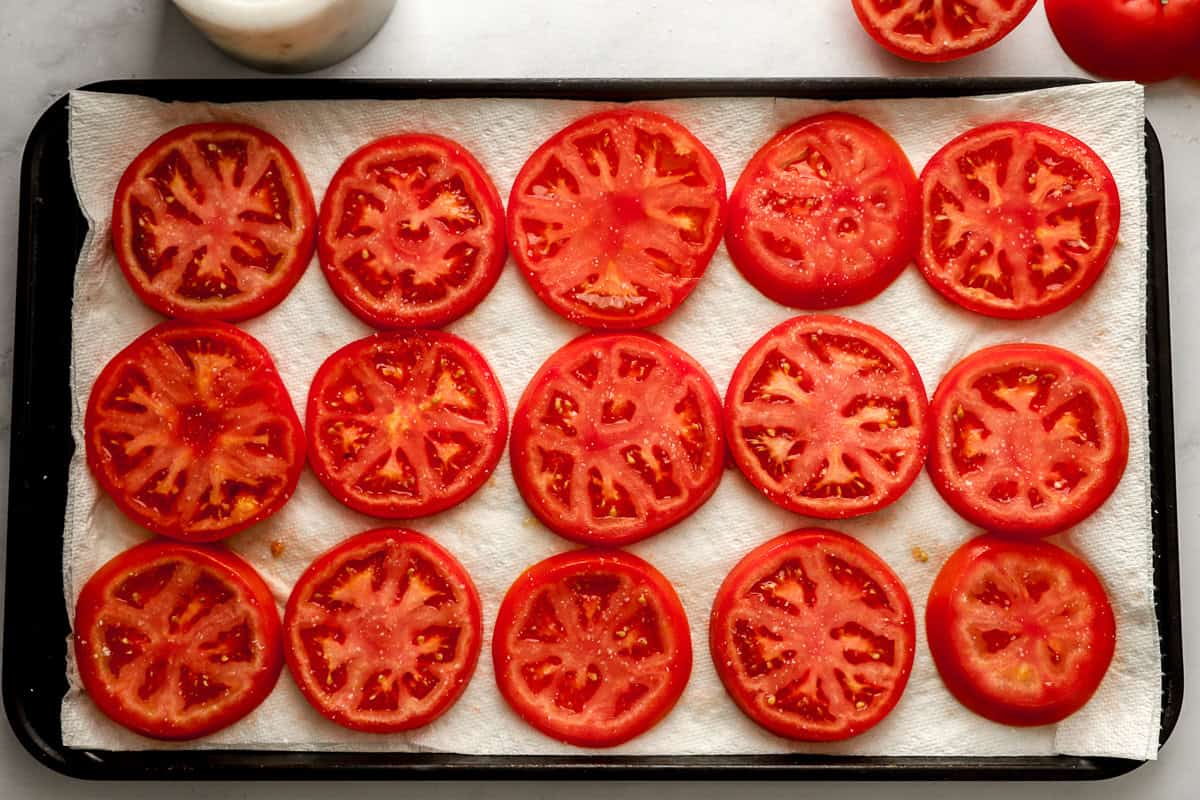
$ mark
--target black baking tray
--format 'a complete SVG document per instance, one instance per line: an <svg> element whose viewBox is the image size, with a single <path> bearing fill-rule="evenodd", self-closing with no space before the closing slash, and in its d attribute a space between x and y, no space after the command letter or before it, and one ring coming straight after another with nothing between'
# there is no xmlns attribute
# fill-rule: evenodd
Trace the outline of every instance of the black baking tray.
<svg viewBox="0 0 1200 800"><path fill-rule="evenodd" d="M8 718L19 740L34 757L54 770L79 778L212 779L470 778L807 779L1101 779L1127 773L1142 761L1067 756L995 757L874 757L790 754L738 756L609 756L587 753L565 756L472 756L436 753L375 753L214 750L101 751L66 748L61 737L60 706L66 689L65 662L69 622L61 590L62 544L68 465L74 448L69 428L70 317L75 266L87 229L68 172L68 98L62 97L41 116L28 139L22 165L3 662L3 698ZM460 81L273 79L225 80L123 80L89 84L88 91L143 95L163 100L228 102L291 99L384 99L502 97L634 101L677 97L768 96L830 100L960 96L1014 92L1080 83L1072 79L828 79ZM1146 125L1149 248L1148 325L1147 333L1156 604L1160 630L1163 686L1160 744L1170 735L1181 709L1184 676L1181 639L1167 260L1162 151L1149 121Z"/></svg>

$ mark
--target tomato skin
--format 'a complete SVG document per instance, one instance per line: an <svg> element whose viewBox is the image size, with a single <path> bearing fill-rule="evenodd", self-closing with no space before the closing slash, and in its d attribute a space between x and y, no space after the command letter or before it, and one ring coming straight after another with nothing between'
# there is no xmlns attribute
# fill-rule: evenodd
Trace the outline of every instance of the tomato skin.
<svg viewBox="0 0 1200 800"><path fill-rule="evenodd" d="M866 546L844 534L822 528L807 528L784 533L747 553L726 577L715 597L710 622L710 651L716 671L731 698L748 717L776 735L803 741L840 741L860 734L882 721L900 700L909 679L915 654L915 617L906 589L888 566ZM865 713L837 724L836 718L823 724L794 716L786 717L772 695L763 700L764 689L749 685L766 675L748 677L743 672L742 657L733 628L748 613L748 596L764 583L764 576L773 578L781 566L807 552L835 553L865 571L894 608L871 616L863 625L899 649L891 654L895 667L888 686L883 687L883 701ZM806 640L803 635L789 638L785 630L777 646L795 645L801 656L820 659L811 653L827 636ZM820 593L830 587L814 582L812 591ZM847 659L847 671L857 662ZM774 669L787 668L786 660ZM842 634L853 640L855 634Z"/></svg>
<svg viewBox="0 0 1200 800"><path fill-rule="evenodd" d="M1046 0L1045 7L1048 21L1063 50L1078 65L1089 72L1114 80L1132 80L1148 83L1166 80L1184 72L1193 65L1200 50L1200 0Z"/></svg>
<svg viewBox="0 0 1200 800"><path fill-rule="evenodd" d="M219 546L186 544L162 540L151 540L123 552L102 566L85 584L76 603L73 635L76 664L86 692L105 715L134 732L159 740L188 740L208 735L231 725L252 712L273 690L283 666L281 624L273 596L261 577L246 562ZM184 724L163 714L148 717L135 711L119 693L112 690L102 674L100 644L88 636L99 621L110 588L123 577L144 565L170 558L179 558L220 574L227 582L237 585L259 628L253 646L259 655L259 665L249 687L225 707L203 719Z"/></svg>
<svg viewBox="0 0 1200 800"><path fill-rule="evenodd" d="M949 558L933 584L926 608L926 631L931 654L944 684L960 703L979 715L1004 725L1033 726L1052 724L1066 718L1084 706L1101 683L1115 651L1116 630L1113 612L1102 584L1087 564L1071 553L1048 542L996 534L985 534L968 541ZM1094 617L1086 623L1086 638L1078 646L1087 651L1083 660L1075 662L1072 676L1043 674L1043 697L1025 702L990 689L981 682L981 677L999 668L992 663L970 664L968 652L955 644L970 623L960 621L959 605L968 601L972 573L1009 558L1019 562L1024 570L1047 564L1067 575L1069 593L1082 599ZM1047 635L1037 624L1020 618L1019 614L1009 625L1022 628L1022 634ZM1028 596L1018 599L1028 603Z"/></svg>
<svg viewBox="0 0 1200 800"><path fill-rule="evenodd" d="M298 579L287 602L283 626L286 663L296 685L310 705L328 719L346 728L372 733L394 733L422 727L446 713L462 695L474 673L483 640L481 605L477 590L466 571L454 556L426 535L407 529L374 529L353 536L319 556ZM358 554L379 547L395 550L407 546L436 560L436 567L455 584L453 588L461 592L468 632L464 656L457 663L452 688L441 695L431 707L417 713L400 715L392 719L373 718L355 714L328 701L313 684L300 633L301 603L310 603L318 581Z"/></svg>
<svg viewBox="0 0 1200 800"><path fill-rule="evenodd" d="M500 197L491 179L482 165L458 143L433 134L406 134L382 138L359 148L343 162L331 180L320 209L318 251L324 274L338 298L358 317L373 327L390 330L413 327L441 327L472 311L489 293L499 278L507 256L504 212ZM487 218L488 232L482 237L486 243L484 263L475 268L476 277L468 279L457 295L432 307L415 303L404 309L389 308L383 301L372 302L347 275L345 267L338 263L337 251L333 237L336 229L335 198L372 160L386 157L389 151L408 152L432 152L445 163L468 177L470 184L466 188L483 207Z"/></svg>
<svg viewBox="0 0 1200 800"><path fill-rule="evenodd" d="M229 537L276 513L293 495L305 462L305 438L299 419L269 353L261 343L237 327L223 322L197 323L167 320L142 334L110 360L96 379L89 399L84 423L87 462L93 476L122 512L132 520L155 533L184 541L209 542ZM120 481L112 453L102 446L100 437L106 421L105 405L123 369L147 358L149 353L169 342L194 338L198 342L225 342L238 349L248 362L242 369L253 373L255 385L268 396L265 402L285 428L286 449L290 457L283 466L280 486L253 514L228 524L207 526L198 518L189 522L177 514L160 514L144 503L135 502ZM171 438L170 444L185 448L190 447L181 438L180 430L186 427L186 409L172 407L177 419L169 421L158 418L156 428L145 433L163 433ZM226 393L218 398L218 411L226 414L239 399ZM195 389L199 384L193 381L184 388ZM169 396L164 404L171 405Z"/></svg>
<svg viewBox="0 0 1200 800"><path fill-rule="evenodd" d="M624 551L581 549L552 556L526 569L507 591L498 613L492 639L492 653L498 689L513 710L532 727L553 738L580 747L603 748L619 745L651 729L672 710L689 680L693 659L690 631L683 606L668 579L645 561ZM651 689L652 697L634 714L623 720L589 724L585 721L573 722L569 714L558 714L529 700L520 689L520 667L513 642L519 634L517 629L539 589L573 578L607 574L624 576L642 591L650 592L650 603L657 614L664 619L665 633L669 640L666 662L653 671L665 675L662 683ZM606 651L610 659L614 657L614 646L609 644ZM563 642L564 651L579 642ZM593 658L603 658L603 653L592 652Z"/></svg>
<svg viewBox="0 0 1200 800"><path fill-rule="evenodd" d="M144 149L127 168L119 181L113 204L111 235L118 261L129 285L142 302L152 309L170 318L192 321L213 321L240 322L262 314L280 303L300 279L313 255L316 238L316 210L311 191L303 171L293 155L277 138L265 131L249 125L227 122L190 124L178 127L162 135ZM155 291L137 276L139 268L133 255L127 251L126 242L134 236L134 225L127 208L136 184L143 180L143 173L151 161L163 151L199 136L241 134L269 149L279 158L286 173L285 180L294 185L295 192L288 197L295 205L296 227L300 228L300 237L288 250L282 265L275 269L283 276L265 291L236 302L224 302L208 307L188 305L175 297Z"/></svg>
<svg viewBox="0 0 1200 800"><path fill-rule="evenodd" d="M1128 430L1124 411L1115 390L1104 375L1094 366L1068 351L1041 344L1008 344L985 348L964 358L943 377L930 404L930 428L931 450L927 465L931 480L943 499L964 519L987 530L1015 535L1047 536L1079 524L1104 503L1119 483L1126 465L1128 454ZM1025 506L1001 509L987 497L979 497L987 487L980 484L978 492L959 471L954 459L955 425L966 391L965 386L1013 368L1031 369L1045 367L1055 370L1078 387L1088 387L1095 406L1094 414L1102 445L1112 448L1103 458L1099 478L1088 482L1078 498L1059 500L1050 495L1049 508L1043 513L1035 513ZM1005 438L1003 452L1025 453L1032 447L1028 442L1014 443ZM1020 462L1023 470L1032 474L1047 466ZM1046 495L1047 489L1019 475L1029 485ZM1058 460L1070 458L1059 455Z"/></svg>
<svg viewBox="0 0 1200 800"><path fill-rule="evenodd" d="M990 26L983 34L953 37L942 28L949 3L944 4L941 10L934 9L928 12L934 16L938 30L932 35L941 38L937 41L926 42L920 36L884 29L882 18L875 15L885 11L872 9L871 6L882 6L885 2L894 9L907 4L914 13L921 4L910 0L852 0L853 7L864 29L877 43L896 56L918 62L946 62L974 54L991 46L1006 36L1021 23L1035 5L1036 0L1016 0L1009 10L997 10L1002 16L1000 23ZM967 38L965 43L957 43L954 38Z"/></svg>
<svg viewBox="0 0 1200 800"><path fill-rule="evenodd" d="M749 282L774 301L796 308L823 309L862 303L883 291L911 261L920 233L920 192L917 178L902 149L885 131L865 119L845 113L835 112L802 119L779 132L755 154L742 173L732 193L725 241L732 260ZM878 230L868 234L864 229L865 192L872 188L859 177L868 166L886 174L887 184L899 184L898 210L887 215L886 220L872 219L886 235L897 236L883 252L870 252L871 265L860 274L849 274L845 252L832 259L810 255L814 240L796 243L807 251L803 258L808 267L816 266L819 275L807 274L752 240L752 227L770 228L765 201L759 196L786 187L776 162L796 148L795 140L828 143L828 148L816 155L823 158L836 145L866 146L853 154L869 163L854 165L858 173L835 175L817 196L823 201L843 206L827 217L840 215L839 223L853 223L856 237L842 248L865 251ZM833 230L818 231L821 220L802 225L780 223L780 237L798 233L800 238L823 234L827 241L835 238ZM870 177L876 188L886 180L873 173ZM833 164L836 173L849 165Z"/></svg>

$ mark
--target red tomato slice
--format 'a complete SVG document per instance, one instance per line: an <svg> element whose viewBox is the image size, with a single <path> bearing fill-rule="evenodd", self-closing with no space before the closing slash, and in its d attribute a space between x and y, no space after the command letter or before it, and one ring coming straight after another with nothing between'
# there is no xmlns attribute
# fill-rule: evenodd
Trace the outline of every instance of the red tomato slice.
<svg viewBox="0 0 1200 800"><path fill-rule="evenodd" d="M277 512L294 492L305 460L305 437L286 390L265 347L235 326L219 323L164 322L139 337L107 363L93 386L84 422L87 457L93 475L126 515L154 532L183 540L209 541L227 537Z"/></svg>
<svg viewBox="0 0 1200 800"><path fill-rule="evenodd" d="M902 347L878 329L836 316L801 316L777 326L753 345L736 367L726 395L725 407L730 449L735 462L755 487L774 503L803 515L826 519L839 519L873 512L897 500L912 484L925 462L927 399L918 370Z"/></svg>
<svg viewBox="0 0 1200 800"><path fill-rule="evenodd" d="M368 324L382 328L442 326L472 310L495 285L506 257L504 214L499 195L482 165L456 142L430 135L415 134L382 138L359 149L344 162L334 176L321 204L319 255L328 282L343 303Z"/></svg>
<svg viewBox="0 0 1200 800"><path fill-rule="evenodd" d="M1046 0L1046 14L1051 27L1063 49L1074 62L1090 72L1115 80L1135 80L1148 83L1168 79L1189 70L1200 56L1200 0L1059 0Z"/></svg>
<svg viewBox="0 0 1200 800"><path fill-rule="evenodd" d="M311 385L307 413L311 465L318 478L341 503L363 513L382 518L405 519L436 513L456 505L477 490L492 473L502 453L507 434L507 411L501 388L483 356L467 342L452 334L434 331L379 333L356 341L335 352L322 364Z"/></svg>
<svg viewBox="0 0 1200 800"><path fill-rule="evenodd" d="M118 261L133 290L147 306L167 316L190 320L240 321L260 314L278 304L298 281L312 257L316 225L313 199L302 170L288 149L269 133L246 125L230 123L203 123L176 127L147 146L124 172L115 195L112 218L112 238Z"/></svg>
<svg viewBox="0 0 1200 800"><path fill-rule="evenodd" d="M926 611L928 644L944 684L961 703L976 713L1002 724L1022 726L1044 725L1060 721L1084 706L1097 689L1112 659L1115 646L1115 624L1112 610L1101 582L1083 560L1052 544L992 534L975 538L958 549L944 565L931 590Z"/></svg>
<svg viewBox="0 0 1200 800"><path fill-rule="evenodd" d="M284 622L287 665L294 680L309 703L324 716L347 728L377 733L391 733L423 726L445 713L461 695L474 672L483 637L479 596L469 576L452 555L425 535L410 530L378 529L354 536L317 558L298 580L288 601Z"/></svg>
<svg viewBox="0 0 1200 800"><path fill-rule="evenodd" d="M863 26L875 41L893 54L913 61L930 62L945 62L975 53L991 46L1009 34L1027 16L1037 0L853 0L853 6Z"/></svg>
<svg viewBox="0 0 1200 800"><path fill-rule="evenodd" d="M886 132L862 118L840 112L803 119L779 133L757 152L743 172L731 195L726 241L731 258L748 281L773 300L792 307L822 309L864 302L884 290L912 259L920 233L920 191L918 181L903 151Z"/></svg>
<svg viewBox="0 0 1200 800"><path fill-rule="evenodd" d="M916 260L929 283L946 298L972 311L1000 318L1027 319L1058 311L1073 302L1095 282L1107 264L1117 237L1120 218L1120 200L1115 182L1105 163L1086 144L1054 128L1023 122L1005 122L976 127L947 144L929 162L921 175L924 228Z"/></svg>
<svg viewBox="0 0 1200 800"><path fill-rule="evenodd" d="M898 702L908 681L915 653L915 626L912 606L902 583L877 555L855 539L833 531L814 528L784 534L749 552L725 579L715 599L710 627L710 648L716 670L731 697L751 719L779 736L808 741L834 741L856 736L879 723Z"/></svg>
<svg viewBox="0 0 1200 800"><path fill-rule="evenodd" d="M698 363L666 340L648 333L588 334L573 340L550 357L532 379L520 401L514 417L511 450L512 470L519 490L532 511L551 529L581 543L624 545L658 533L690 515L714 493L725 465L720 401L711 380Z"/></svg>
<svg viewBox="0 0 1200 800"><path fill-rule="evenodd" d="M619 109L584 117L553 136L528 159L515 180L508 205L508 228L513 254L541 301L570 321L600 330L645 328L666 318L694 289L714 253L724 225L725 185L722 170L712 154L684 126L662 115L645 110Z"/></svg>
<svg viewBox="0 0 1200 800"><path fill-rule="evenodd" d="M101 567L85 585L77 601L74 622L75 660L86 692L108 717L139 734L159 739L193 739L225 728L252 712L273 690L283 664L279 615L268 587L248 564L221 548L155 540L125 551Z"/></svg>
<svg viewBox="0 0 1200 800"><path fill-rule="evenodd" d="M1097 368L1068 351L1040 344L1010 344L985 348L960 361L941 381L931 403L931 451L928 470L934 485L948 504L965 519L988 530L1044 537L1077 524L1099 508L1118 485L1128 458L1128 432L1122 405L1113 387Z"/></svg>
<svg viewBox="0 0 1200 800"><path fill-rule="evenodd" d="M692 646L685 611L669 581L647 562L621 551L580 550L551 557L527 569L510 588L500 607L493 637L493 658L499 690L511 707L532 727L563 742L586 747L609 747L628 741L657 724L674 706L689 679L692 666Z"/></svg>

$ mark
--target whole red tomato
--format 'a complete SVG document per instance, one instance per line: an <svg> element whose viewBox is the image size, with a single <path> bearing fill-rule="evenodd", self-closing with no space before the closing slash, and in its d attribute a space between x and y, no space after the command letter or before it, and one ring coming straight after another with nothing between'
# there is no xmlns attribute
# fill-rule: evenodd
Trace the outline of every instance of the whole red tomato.
<svg viewBox="0 0 1200 800"><path fill-rule="evenodd" d="M1151 82L1168 79L1187 71L1200 72L1200 0L1046 0L1045 7L1050 25L1067 55L1084 69L1107 78Z"/></svg>

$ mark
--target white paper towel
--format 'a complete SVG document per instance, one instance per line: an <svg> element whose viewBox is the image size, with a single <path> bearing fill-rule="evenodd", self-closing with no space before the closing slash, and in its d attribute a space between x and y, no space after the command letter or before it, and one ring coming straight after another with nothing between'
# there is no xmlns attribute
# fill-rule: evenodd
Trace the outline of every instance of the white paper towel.
<svg viewBox="0 0 1200 800"><path fill-rule="evenodd" d="M1161 678L1153 591L1144 333L1146 236L1142 89L1134 83L1054 89L1004 97L850 102L837 106L880 123L902 144L917 172L940 146L971 126L1000 119L1027 119L1062 128L1087 142L1106 160L1118 183L1123 209L1120 236L1111 263L1094 289L1069 309L1040 321L1005 323L965 312L938 296L911 266L881 297L838 312L875 325L897 339L912 355L930 392L952 363L984 345L1013 340L1041 341L1066 347L1098 365L1111 379L1125 406L1131 429L1130 462L1119 488L1102 509L1064 537L1092 563L1110 591L1118 625L1117 656L1092 703L1057 726L1017 730L992 723L965 710L944 690L924 643L923 611L927 594L941 563L975 532L942 502L924 473L902 499L882 512L830 526L858 536L889 563L907 585L918 617L918 650L908 691L888 718L863 736L835 745L803 745L772 736L744 717L727 698L707 655L707 623L712 597L726 573L747 551L781 532L813 523L765 501L735 469L727 471L715 496L685 523L628 549L655 564L676 586L688 613L697 658L690 682L676 709L649 733L608 752L631 754L720 754L806 752L907 755L998 755L1062 753L1147 759L1157 755ZM288 145L305 170L318 200L343 157L375 137L406 131L432 131L457 140L484 163L504 197L524 160L543 139L600 104L541 100L474 100L287 102L223 105L160 103L145 98L77 92L70 97L70 153L75 186L91 228L78 264L73 323L73 433L80 443L83 411L94 378L110 357L158 320L128 289L107 240L111 201L120 173L146 144L175 125L202 120L237 120L264 127ZM489 644L494 616L505 590L527 565L573 546L542 527L523 506L505 458L485 487L458 508L411 523L449 548L470 571L482 596L487 644L466 694L445 716L423 729L402 735L375 736L347 731L323 719L304 702L286 672L265 704L238 724L186 747L451 751L460 753L547 754L579 752L536 733L507 708L494 686ZM740 277L722 247L691 298L656 330L701 361L723 392L738 358L766 329L797 313L765 299ZM544 358L580 331L540 304L510 261L493 293L472 313L449 327L481 349L498 376L511 407ZM232 538L228 544L260 570L282 605L294 580L316 555L349 536L382 523L339 506L306 469L294 498L273 518ZM298 409L303 409L310 380L326 355L370 331L338 303L315 262L281 306L243 326L269 348ZM650 104L682 122L713 150L731 187L750 156L782 126L834 104L814 101L738 98L674 100ZM81 444L71 465L64 545L64 591L71 608L83 583L105 560L148 535L122 515L88 474ZM132 734L100 715L73 676L62 710L64 743L78 748L137 749L170 747ZM914 546L929 553L927 564L912 557ZM270 553L274 540L285 546L279 558Z"/></svg>

